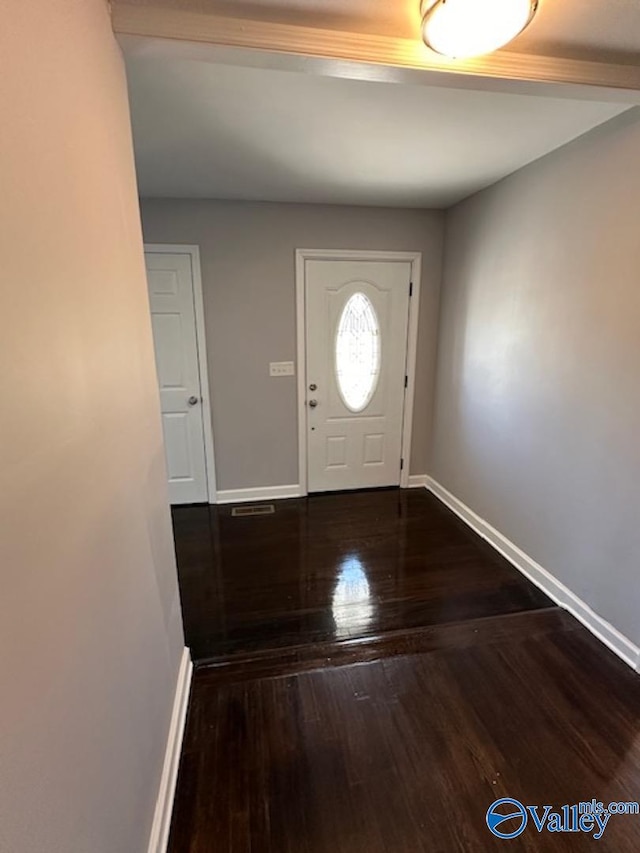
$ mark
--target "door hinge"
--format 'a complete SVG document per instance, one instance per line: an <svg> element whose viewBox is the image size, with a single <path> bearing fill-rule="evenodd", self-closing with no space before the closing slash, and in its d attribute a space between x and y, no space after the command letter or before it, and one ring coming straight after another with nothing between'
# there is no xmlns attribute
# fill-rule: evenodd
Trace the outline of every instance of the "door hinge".
<svg viewBox="0 0 640 853"><path fill-rule="evenodd" d="M408 387L408 377L409 376L405 375L404 385L405 389Z"/></svg>
<svg viewBox="0 0 640 853"><path fill-rule="evenodd" d="M401 457L400 470L403 470L404 466L404 459L402 458Z"/></svg>
<svg viewBox="0 0 640 853"><path fill-rule="evenodd" d="M410 286L409 295L411 297L413 293L413 282L410 282Z"/></svg>

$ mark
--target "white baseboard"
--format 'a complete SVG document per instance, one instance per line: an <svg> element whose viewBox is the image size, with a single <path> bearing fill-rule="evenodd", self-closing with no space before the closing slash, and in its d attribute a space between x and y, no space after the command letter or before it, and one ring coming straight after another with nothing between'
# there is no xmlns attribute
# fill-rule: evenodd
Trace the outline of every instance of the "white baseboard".
<svg viewBox="0 0 640 853"><path fill-rule="evenodd" d="M430 478L425 474L421 474L419 475L410 475L408 481L408 488L415 488L426 487Z"/></svg>
<svg viewBox="0 0 640 853"><path fill-rule="evenodd" d="M165 756L148 849L148 853L166 853L168 842L179 763L184 733L193 667L190 656L189 649L185 648L182 657L176 687Z"/></svg>
<svg viewBox="0 0 640 853"><path fill-rule="evenodd" d="M262 487L228 490L221 490L217 492L217 503L222 504L275 500L300 497L301 493L300 486L296 484L292 485ZM408 488L418 488L427 486L429 478L426 474L410 475L408 479Z"/></svg>
<svg viewBox="0 0 640 853"><path fill-rule="evenodd" d="M222 490L217 492L217 503L222 504L275 500L299 497L301 496L300 485L290 485L261 487L227 490Z"/></svg>
<svg viewBox="0 0 640 853"><path fill-rule="evenodd" d="M597 614L581 599L547 570L531 558L513 543L431 477L427 477L426 487L430 491L537 586L543 591L558 605L569 612L577 619L594 635L633 669L638 670L640 662L640 649L613 626Z"/></svg>

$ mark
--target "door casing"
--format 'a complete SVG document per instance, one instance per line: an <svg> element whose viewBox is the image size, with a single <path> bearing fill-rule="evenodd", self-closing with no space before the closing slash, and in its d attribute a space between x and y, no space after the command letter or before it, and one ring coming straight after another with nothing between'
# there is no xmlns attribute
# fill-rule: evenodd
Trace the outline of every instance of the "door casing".
<svg viewBox="0 0 640 853"><path fill-rule="evenodd" d="M298 471L300 495L308 495L307 458L307 425L306 342L305 267L307 260L348 261L402 261L411 263L412 294L409 303L409 316L407 340L406 374L408 378L404 402L401 456L404 461L400 481L400 488L409 488L410 459L415 388L415 381L422 254L418 252L405 252L360 250L296 249L296 327L297 349L297 401L298 423Z"/></svg>
<svg viewBox="0 0 640 853"><path fill-rule="evenodd" d="M211 406L209 382L208 377L203 295L199 246L187 244L166 244L144 243L144 252L172 254L185 254L190 255L193 278L193 289L196 331L197 355L201 389L201 399L208 499L210 504L216 504L217 498L213 434L211 418Z"/></svg>

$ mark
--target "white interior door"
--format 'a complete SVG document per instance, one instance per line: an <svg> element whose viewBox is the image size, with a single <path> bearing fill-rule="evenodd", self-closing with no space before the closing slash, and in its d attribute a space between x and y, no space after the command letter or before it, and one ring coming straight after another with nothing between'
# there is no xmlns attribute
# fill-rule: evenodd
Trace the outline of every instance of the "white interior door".
<svg viewBox="0 0 640 853"><path fill-rule="evenodd" d="M157 372L160 392L163 432L171 504L206 502L208 498L200 373L199 368L192 263L191 255L187 253L170 253L149 251L145 253Z"/></svg>
<svg viewBox="0 0 640 853"><path fill-rule="evenodd" d="M305 295L308 488L312 492L398 485L400 481L411 265L409 261L357 261L328 259L305 261Z"/></svg>

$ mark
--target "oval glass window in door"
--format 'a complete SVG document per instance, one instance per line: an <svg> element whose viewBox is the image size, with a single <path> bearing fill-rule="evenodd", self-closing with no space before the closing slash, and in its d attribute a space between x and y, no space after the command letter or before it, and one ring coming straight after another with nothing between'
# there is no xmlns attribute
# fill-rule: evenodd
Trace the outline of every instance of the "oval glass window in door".
<svg viewBox="0 0 640 853"><path fill-rule="evenodd" d="M335 370L338 388L344 403L354 413L365 409L376 390L380 372L381 354L379 322L373 305L368 297L362 292L356 292L347 300L338 323L335 345Z"/></svg>

